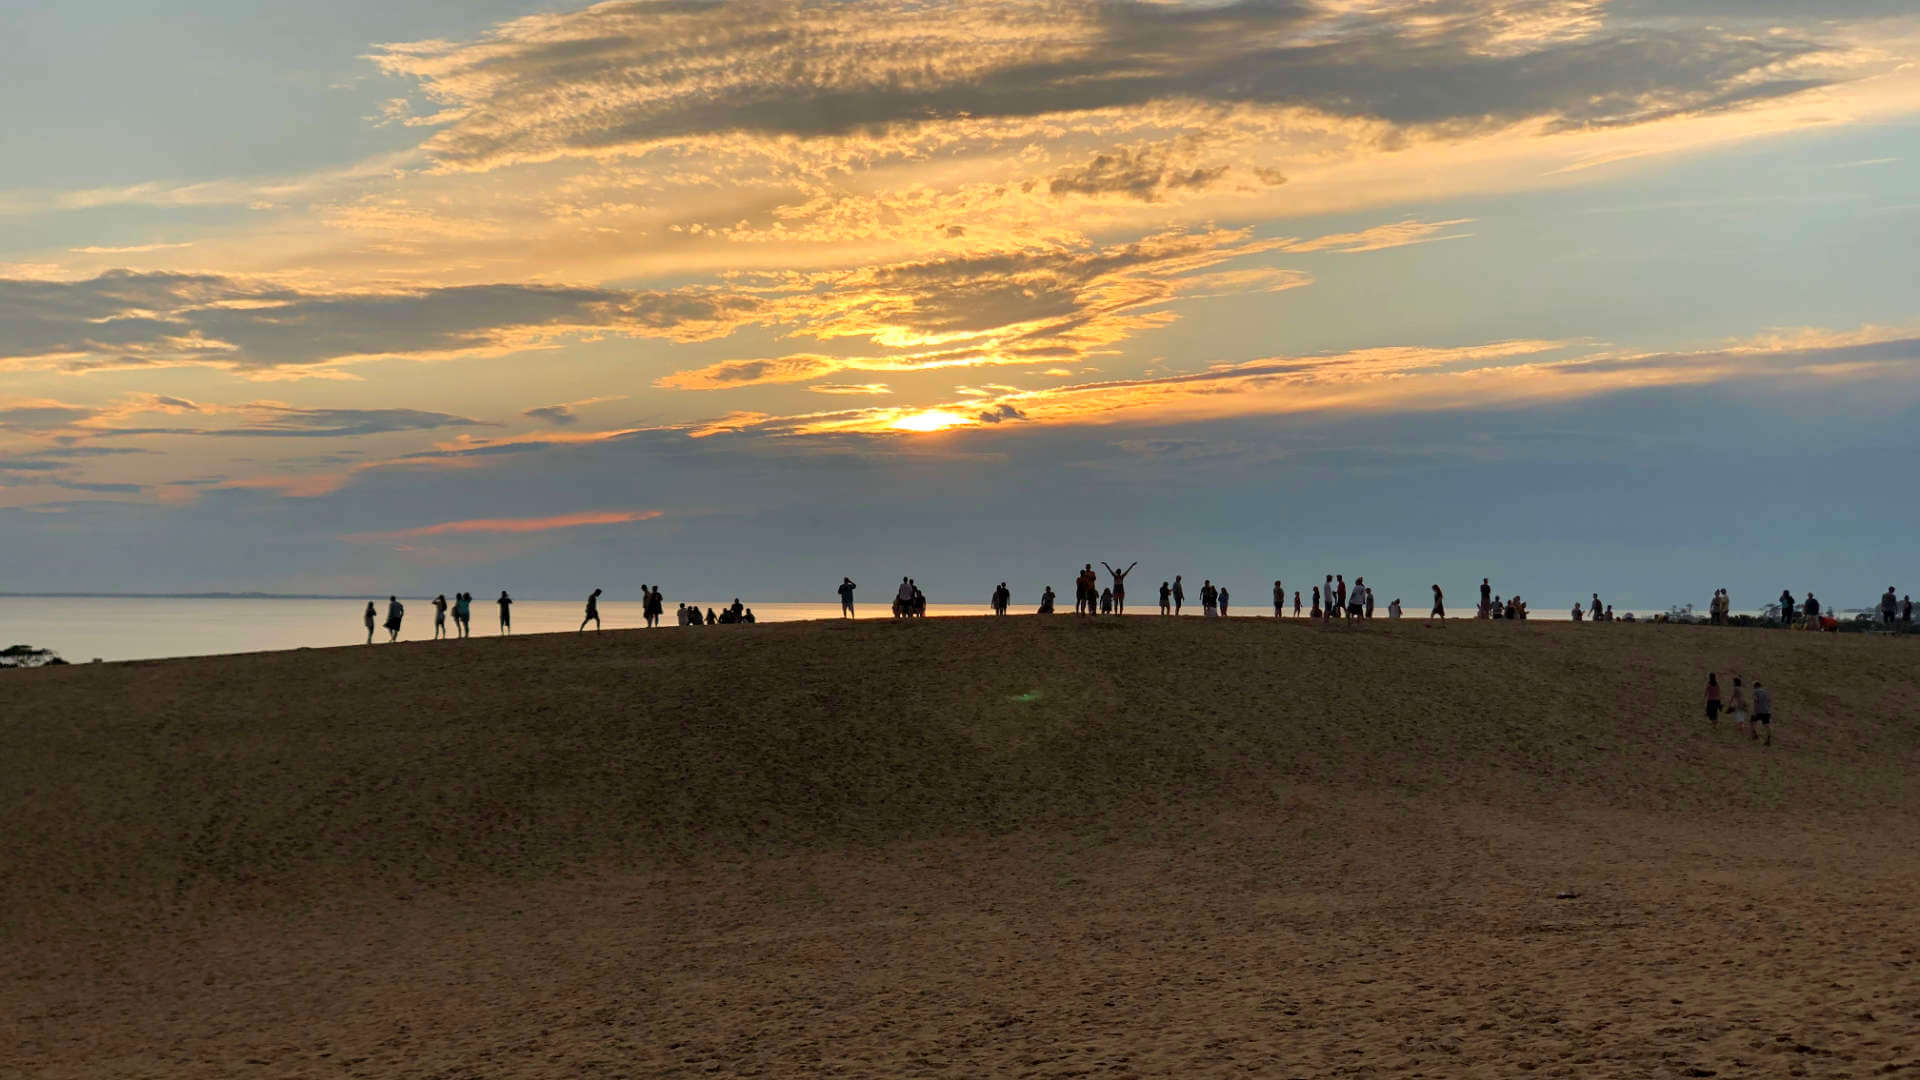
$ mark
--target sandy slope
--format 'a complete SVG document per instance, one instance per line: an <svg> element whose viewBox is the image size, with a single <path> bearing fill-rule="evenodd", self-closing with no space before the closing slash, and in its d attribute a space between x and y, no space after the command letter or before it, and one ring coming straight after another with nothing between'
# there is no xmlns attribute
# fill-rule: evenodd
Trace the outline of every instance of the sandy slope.
<svg viewBox="0 0 1920 1080"><path fill-rule="evenodd" d="M1920 837L1915 642L1689 628L1382 624L1354 634L1256 622L1079 624L1068 618L723 630L338 650L9 674L3 927L10 963L0 982L0 1072L40 1076L931 1075L1874 1075L1920 1068ZM1783 723L1771 752L1698 718L1697 687L1709 665L1773 684Z"/></svg>

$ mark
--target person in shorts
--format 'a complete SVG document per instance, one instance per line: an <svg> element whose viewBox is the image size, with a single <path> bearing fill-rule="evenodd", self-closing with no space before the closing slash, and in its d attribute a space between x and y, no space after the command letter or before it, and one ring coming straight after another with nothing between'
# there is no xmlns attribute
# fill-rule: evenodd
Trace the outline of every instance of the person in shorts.
<svg viewBox="0 0 1920 1080"><path fill-rule="evenodd" d="M1753 711L1750 726L1750 736L1759 739L1758 729L1765 728L1766 733L1764 745L1771 746L1771 724L1772 712L1770 692L1756 679L1753 689Z"/></svg>

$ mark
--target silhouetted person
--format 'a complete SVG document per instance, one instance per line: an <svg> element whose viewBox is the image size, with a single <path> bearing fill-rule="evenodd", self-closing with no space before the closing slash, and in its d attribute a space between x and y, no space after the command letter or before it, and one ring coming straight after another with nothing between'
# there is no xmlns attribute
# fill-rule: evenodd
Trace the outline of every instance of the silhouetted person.
<svg viewBox="0 0 1920 1080"><path fill-rule="evenodd" d="M1591 603L1591 613L1595 620L1599 619L1602 613L1602 603L1597 593L1593 593Z"/></svg>
<svg viewBox="0 0 1920 1080"><path fill-rule="evenodd" d="M1890 585L1881 598L1880 608L1883 625L1890 629L1895 624L1899 602L1894 587Z"/></svg>
<svg viewBox="0 0 1920 1080"><path fill-rule="evenodd" d="M1213 618L1217 616L1217 591L1209 579L1203 579L1203 585L1200 592L1204 618Z"/></svg>
<svg viewBox="0 0 1920 1080"><path fill-rule="evenodd" d="M743 613L742 617L742 621L747 624L755 624L757 620L751 608L746 608Z"/></svg>
<svg viewBox="0 0 1920 1080"><path fill-rule="evenodd" d="M449 603L443 594L438 594L432 603L435 613L433 639L438 640L446 636L446 620Z"/></svg>
<svg viewBox="0 0 1920 1080"><path fill-rule="evenodd" d="M1765 728L1766 733L1764 745L1771 746L1771 722L1773 710L1770 693L1757 679L1753 686L1753 712L1750 727L1750 736L1757 737L1757 728Z"/></svg>
<svg viewBox="0 0 1920 1080"><path fill-rule="evenodd" d="M1390 619L1397 620L1401 618L1403 613L1401 602L1399 598L1396 598L1389 603L1388 610Z"/></svg>
<svg viewBox="0 0 1920 1080"><path fill-rule="evenodd" d="M1172 587L1173 613L1180 616L1185 597L1181 575L1176 574Z"/></svg>
<svg viewBox="0 0 1920 1080"><path fill-rule="evenodd" d="M1168 616L1173 613L1172 602L1172 591L1169 583L1164 581L1159 589L1159 601L1160 611L1163 616Z"/></svg>
<svg viewBox="0 0 1920 1080"><path fill-rule="evenodd" d="M1293 592L1292 611L1292 616L1297 619L1301 617L1302 609L1302 597L1299 591Z"/></svg>
<svg viewBox="0 0 1920 1080"><path fill-rule="evenodd" d="M736 597L728 610L736 622L742 620L744 613L744 606L741 600Z"/></svg>
<svg viewBox="0 0 1920 1080"><path fill-rule="evenodd" d="M1272 595L1275 619L1279 619L1284 617L1286 593L1281 581L1275 580Z"/></svg>
<svg viewBox="0 0 1920 1080"><path fill-rule="evenodd" d="M390 642L396 641L401 628L402 621L404 614L404 605L399 602L396 597L390 595L385 626L390 635Z"/></svg>
<svg viewBox="0 0 1920 1080"><path fill-rule="evenodd" d="M715 610L711 607L707 609L705 617L705 625L710 627L717 625L717 616Z"/></svg>
<svg viewBox="0 0 1920 1080"><path fill-rule="evenodd" d="M843 577L843 582L839 585L837 590L840 597L842 614L844 618L855 618L854 595L857 585L848 577Z"/></svg>
<svg viewBox="0 0 1920 1080"><path fill-rule="evenodd" d="M1312 591L1312 604L1310 616L1315 621L1324 619L1324 612L1322 604L1322 594L1320 586L1313 586Z"/></svg>
<svg viewBox="0 0 1920 1080"><path fill-rule="evenodd" d="M1368 620L1374 619L1375 605L1375 600L1371 588L1364 588L1364 617ZM1357 579L1356 585L1360 585L1360 579Z"/></svg>
<svg viewBox="0 0 1920 1080"><path fill-rule="evenodd" d="M1048 585L1043 592L1038 613L1044 615L1054 614L1056 594Z"/></svg>
<svg viewBox="0 0 1920 1080"><path fill-rule="evenodd" d="M1478 617L1483 619L1490 618L1492 605L1490 599L1491 595L1489 579L1484 577L1479 589L1480 595Z"/></svg>
<svg viewBox="0 0 1920 1080"><path fill-rule="evenodd" d="M1010 591L1007 585L1003 580L996 588L991 595L990 605L996 616L1005 616L1010 602Z"/></svg>
<svg viewBox="0 0 1920 1080"><path fill-rule="evenodd" d="M923 591L915 583L910 604L910 616L918 618L925 618L927 606L927 599Z"/></svg>
<svg viewBox="0 0 1920 1080"><path fill-rule="evenodd" d="M1444 627L1446 615L1444 604L1444 596L1440 586L1434 583L1431 587L1433 596L1433 603L1429 619L1438 619Z"/></svg>
<svg viewBox="0 0 1920 1080"><path fill-rule="evenodd" d="M1717 674L1710 671L1705 690L1705 713L1711 727L1716 727L1722 707L1721 689L1717 681Z"/></svg>
<svg viewBox="0 0 1920 1080"><path fill-rule="evenodd" d="M377 610L374 602L369 601L366 606L363 617L367 634L366 644L372 645L377 618Z"/></svg>
<svg viewBox="0 0 1920 1080"><path fill-rule="evenodd" d="M1103 565L1112 577L1112 585L1111 589L1113 601L1112 605L1114 614L1124 614L1125 585L1126 577L1137 565L1137 560L1124 569L1117 571L1103 560Z"/></svg>
<svg viewBox="0 0 1920 1080"><path fill-rule="evenodd" d="M1103 615L1112 615L1114 610L1115 597L1111 587L1102 589L1099 599L1099 612Z"/></svg>
<svg viewBox="0 0 1920 1080"><path fill-rule="evenodd" d="M1331 606L1336 617L1346 614L1349 596L1348 587L1344 580L1343 575L1335 574L1337 602Z"/></svg>
<svg viewBox="0 0 1920 1080"><path fill-rule="evenodd" d="M1810 631L1819 631L1820 627L1820 618L1821 606L1810 590L1801 606L1805 618L1806 628Z"/></svg>
<svg viewBox="0 0 1920 1080"><path fill-rule="evenodd" d="M499 610L500 632L503 636L511 633L511 607L514 602L507 591L503 590L496 602Z"/></svg>
<svg viewBox="0 0 1920 1080"><path fill-rule="evenodd" d="M1216 598L1220 617L1224 618L1228 616L1229 598L1229 594L1226 586L1219 586L1217 590Z"/></svg>
<svg viewBox="0 0 1920 1080"><path fill-rule="evenodd" d="M584 632L584 627L590 621L595 625L597 634L601 629L601 621L597 606L598 600L603 590L596 588L591 592L586 601L585 616L577 632Z"/></svg>
<svg viewBox="0 0 1920 1080"><path fill-rule="evenodd" d="M1903 627L1910 628L1913 620L1913 608L1910 595L1903 595L1903 600L1901 614L1901 623Z"/></svg>
<svg viewBox="0 0 1920 1080"><path fill-rule="evenodd" d="M895 618L905 617L910 614L910 607L914 589L911 579L903 576L900 585L897 590L893 608Z"/></svg>
<svg viewBox="0 0 1920 1080"><path fill-rule="evenodd" d="M1790 590L1783 590L1780 600L1782 627L1786 629L1792 629L1796 612L1796 602Z"/></svg>
<svg viewBox="0 0 1920 1080"><path fill-rule="evenodd" d="M463 592L457 592L453 609L455 625L460 637L464 639L470 636L470 621L471 617L470 608L472 598L470 594Z"/></svg>
<svg viewBox="0 0 1920 1080"><path fill-rule="evenodd" d="M1322 587L1321 617L1323 621L1330 622L1334 616L1336 601L1333 584L1333 576L1329 574L1325 577Z"/></svg>
<svg viewBox="0 0 1920 1080"><path fill-rule="evenodd" d="M1094 614L1098 596L1097 575L1087 563L1078 575L1076 581L1077 599L1076 614L1089 615Z"/></svg>

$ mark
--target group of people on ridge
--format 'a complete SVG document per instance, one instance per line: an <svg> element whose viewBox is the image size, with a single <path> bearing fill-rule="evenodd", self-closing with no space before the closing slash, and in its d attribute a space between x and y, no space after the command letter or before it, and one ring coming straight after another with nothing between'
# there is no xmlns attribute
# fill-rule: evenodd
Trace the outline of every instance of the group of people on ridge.
<svg viewBox="0 0 1920 1080"><path fill-rule="evenodd" d="M455 628L460 638L470 637L472 594L458 591L451 605L444 594L437 595L432 602L435 613L433 638L437 640L447 636L447 617L451 611ZM405 605L390 594L385 621L380 625L388 631L390 643L398 640L405 613ZM511 633L511 607L514 602L504 589L497 602L500 614L500 628L502 635ZM376 625L377 611L375 603L369 600L363 613L363 619L367 634L367 644L372 644ZM592 614L594 603L590 597L588 613ZM596 589L594 598L600 594Z"/></svg>

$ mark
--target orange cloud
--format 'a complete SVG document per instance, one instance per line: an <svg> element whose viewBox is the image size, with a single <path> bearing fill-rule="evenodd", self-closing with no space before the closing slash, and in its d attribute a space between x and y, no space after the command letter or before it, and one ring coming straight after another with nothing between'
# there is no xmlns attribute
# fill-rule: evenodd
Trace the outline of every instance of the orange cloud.
<svg viewBox="0 0 1920 1080"><path fill-rule="evenodd" d="M522 534L598 525L624 524L656 519L662 516L662 511L586 512L537 518L470 519L375 534L358 534L345 539L383 541L434 536L483 534Z"/></svg>

